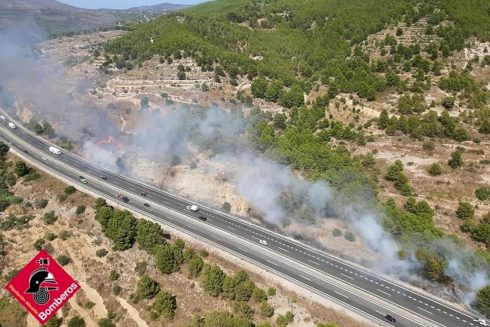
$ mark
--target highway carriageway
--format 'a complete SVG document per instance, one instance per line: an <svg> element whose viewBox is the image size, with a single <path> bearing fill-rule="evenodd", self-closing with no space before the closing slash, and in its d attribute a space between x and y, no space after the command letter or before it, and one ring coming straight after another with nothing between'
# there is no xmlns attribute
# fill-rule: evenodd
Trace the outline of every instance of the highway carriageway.
<svg viewBox="0 0 490 327"><path fill-rule="evenodd" d="M12 145L22 155L42 166L52 174L61 175L82 187L88 187L100 195L116 201L115 194L119 192L131 198L129 203L118 203L164 224L171 225L186 233L218 246L223 249L262 267L366 317L381 325L412 326L479 326L474 320L475 316L438 300L434 297L417 292L402 285L324 252L312 248L299 242L243 220L201 205L198 213L188 212L185 207L193 202L121 175L96 166L72 154L64 152L60 155L54 155L48 151L50 143L34 135L21 126L15 129L8 129L6 121L0 121L0 136ZM387 313L398 319L395 325L384 318ZM89 186L80 184L79 174L88 179ZM205 222L199 219L200 214L205 217ZM146 201L151 207L143 206ZM49 158L45 162L43 156Z"/></svg>

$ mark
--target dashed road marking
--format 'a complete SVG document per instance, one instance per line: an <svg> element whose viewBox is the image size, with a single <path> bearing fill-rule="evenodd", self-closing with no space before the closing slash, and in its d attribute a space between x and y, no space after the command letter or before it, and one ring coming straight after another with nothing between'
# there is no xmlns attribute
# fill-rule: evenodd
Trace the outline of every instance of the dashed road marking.
<svg viewBox="0 0 490 327"><path fill-rule="evenodd" d="M433 313L429 311L424 309L417 306L418 309L423 311L432 315Z"/></svg>

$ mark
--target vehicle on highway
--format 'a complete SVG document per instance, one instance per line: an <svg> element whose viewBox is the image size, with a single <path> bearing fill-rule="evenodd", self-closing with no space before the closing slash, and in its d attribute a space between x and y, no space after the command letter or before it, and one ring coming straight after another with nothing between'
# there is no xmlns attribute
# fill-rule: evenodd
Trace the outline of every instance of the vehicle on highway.
<svg viewBox="0 0 490 327"><path fill-rule="evenodd" d="M105 176L101 176L99 177L103 180L107 180L107 177Z"/></svg>
<svg viewBox="0 0 490 327"><path fill-rule="evenodd" d="M45 161L47 161L47 158L44 156L42 156L42 160Z"/></svg>
<svg viewBox="0 0 490 327"><path fill-rule="evenodd" d="M388 314L384 317L389 321L395 323L396 323L396 319L392 316Z"/></svg>
<svg viewBox="0 0 490 327"><path fill-rule="evenodd" d="M489 322L488 324L487 321L485 319L481 318L477 318L477 319L472 320L482 326L490 326Z"/></svg>
<svg viewBox="0 0 490 327"><path fill-rule="evenodd" d="M193 212L197 212L199 209L200 208L196 205L190 205L186 206L186 209Z"/></svg>
<svg viewBox="0 0 490 327"><path fill-rule="evenodd" d="M8 126L12 129L16 129L16 125L14 123L10 122L9 121Z"/></svg>
<svg viewBox="0 0 490 327"><path fill-rule="evenodd" d="M147 193L145 192L141 192L140 195L146 197L147 195Z"/></svg>
<svg viewBox="0 0 490 327"><path fill-rule="evenodd" d="M24 153L28 154L29 153L28 150L23 150Z"/></svg>
<svg viewBox="0 0 490 327"><path fill-rule="evenodd" d="M50 152L55 154L57 155L61 154L61 150L55 147L51 146L50 145L49 150Z"/></svg>
<svg viewBox="0 0 490 327"><path fill-rule="evenodd" d="M116 196L116 198L126 203L130 202L129 201L129 198L125 196L120 193L119 192Z"/></svg>
<svg viewBox="0 0 490 327"><path fill-rule="evenodd" d="M198 218L203 221L207 221L207 217L203 215L199 215Z"/></svg>
<svg viewBox="0 0 490 327"><path fill-rule="evenodd" d="M80 183L81 182L84 184L88 184L88 180L82 176L79 176Z"/></svg>
<svg viewBox="0 0 490 327"><path fill-rule="evenodd" d="M266 240L259 240L259 243L263 245L267 245L268 244Z"/></svg>
<svg viewBox="0 0 490 327"><path fill-rule="evenodd" d="M5 120L6 120L5 116L1 115L0 114L0 119Z"/></svg>
<svg viewBox="0 0 490 327"><path fill-rule="evenodd" d="M150 207L150 204L148 203L144 203L145 208L146 207Z"/></svg>

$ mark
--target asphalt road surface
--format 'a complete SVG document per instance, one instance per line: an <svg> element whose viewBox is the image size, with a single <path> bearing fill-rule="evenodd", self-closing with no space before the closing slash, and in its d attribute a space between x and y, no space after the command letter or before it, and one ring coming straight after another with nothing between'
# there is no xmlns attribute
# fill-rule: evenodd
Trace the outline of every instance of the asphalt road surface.
<svg viewBox="0 0 490 327"><path fill-rule="evenodd" d="M7 123L12 120L7 116L5 120L0 119L0 138L6 141L21 156L52 174L118 203L151 219L172 227L215 246L279 276L352 311L382 326L483 326L475 321L476 316L423 293L407 287L322 251L317 250L292 239L227 214L199 204L199 212L191 212L185 208L193 202L114 172L109 171L65 151L58 155L51 153L48 149L52 144L36 136L15 122L17 129L8 128ZM119 193L128 197L129 203L121 202L115 197ZM396 323L390 322L384 317L388 314L396 318ZM81 184L80 175L87 180L88 184Z"/></svg>

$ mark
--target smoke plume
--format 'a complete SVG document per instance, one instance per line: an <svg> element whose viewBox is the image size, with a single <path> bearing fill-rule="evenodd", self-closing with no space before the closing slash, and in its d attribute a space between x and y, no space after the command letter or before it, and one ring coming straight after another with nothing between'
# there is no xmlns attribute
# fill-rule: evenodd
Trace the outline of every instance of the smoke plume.
<svg viewBox="0 0 490 327"><path fill-rule="evenodd" d="M281 227L294 220L306 224L314 224L323 219L335 217L344 221L359 235L365 245L380 258L371 268L405 279L413 279L420 266L411 254L403 260L398 257L399 244L383 229L383 214L377 205L359 196L354 198L344 196L324 182L310 182L300 177L289 168L264 157L247 140L246 130L249 123L240 112L228 112L219 108L192 110L179 107L166 107L159 111L142 113L131 136L124 139L122 148L102 146L96 142L111 135L116 137L121 134L117 126L105 110L94 105L87 105L75 91L81 87L66 82L63 67L44 58L37 58L34 49L43 36L34 32L39 30L29 22L13 30L0 33L0 66L2 70L0 77L0 105L13 113L18 104L32 105L38 116L55 123L57 134L68 137L80 143L83 151L90 154L92 162L131 175L131 168L125 165L124 158L133 156L170 165L177 158L184 163L192 160L196 153L209 152L212 161L226 167L230 180L244 199L259 212L267 223ZM446 273L461 286L464 302L471 303L478 289L489 283L488 266L482 263L468 263L468 258L476 257L450 241L446 240L427 246L436 248L448 258Z"/></svg>

